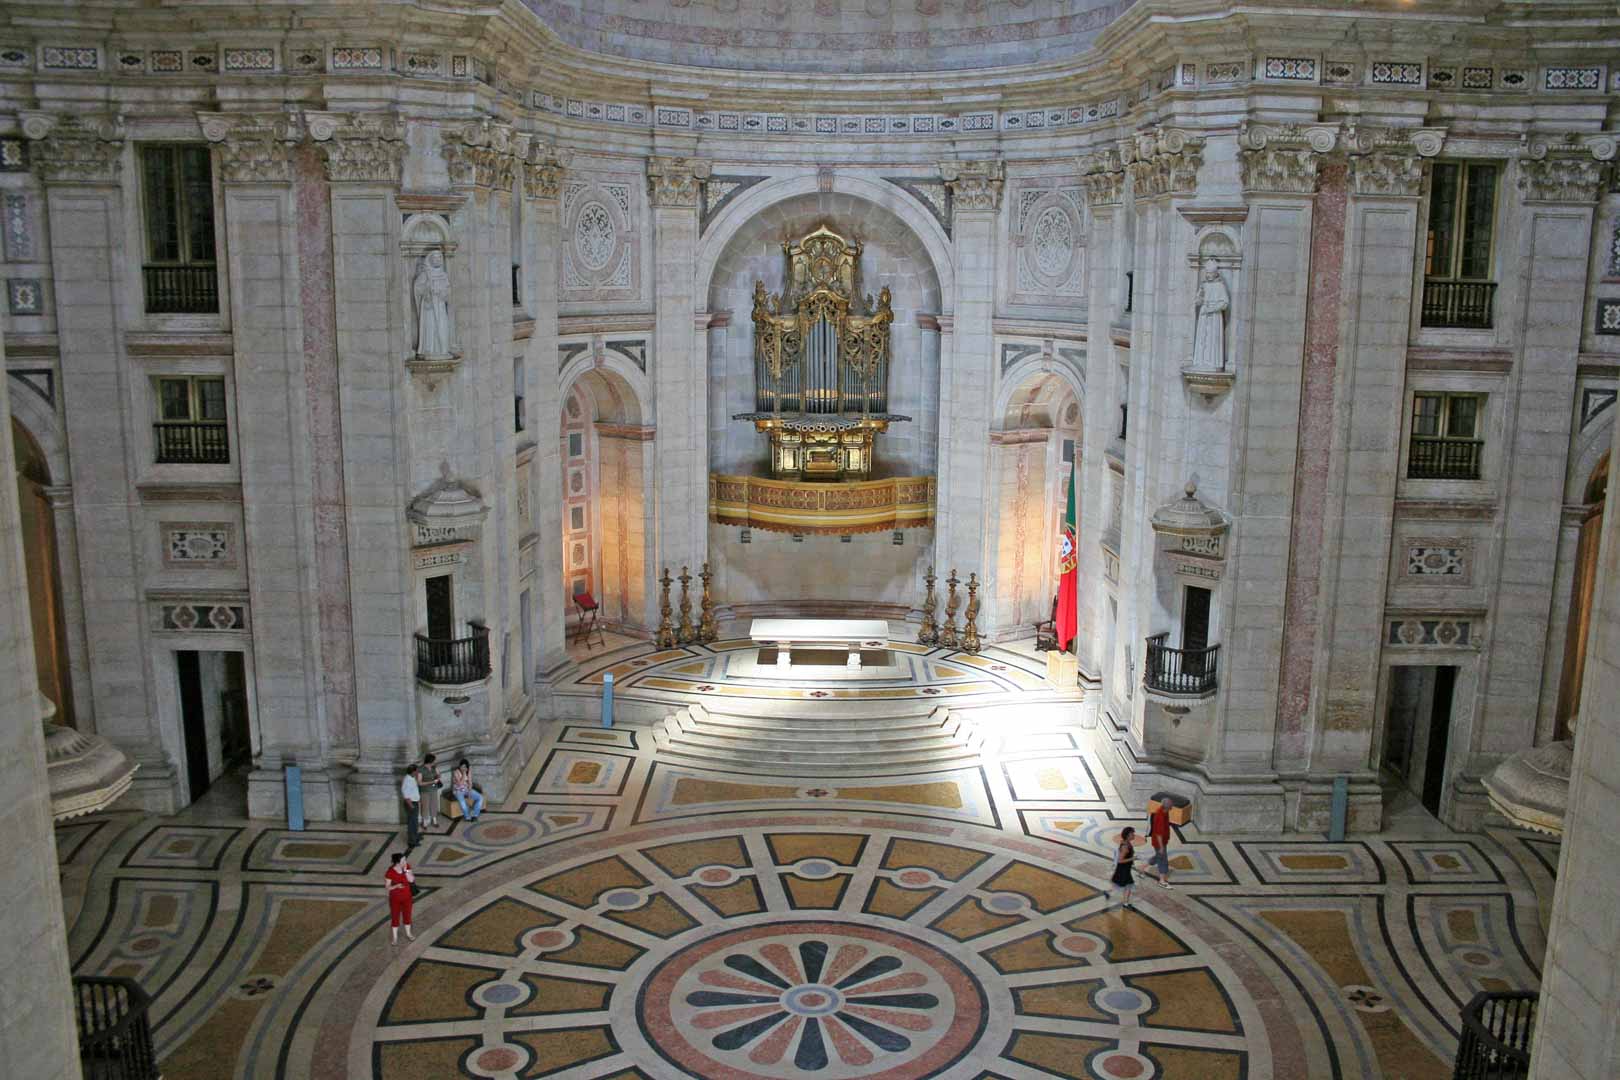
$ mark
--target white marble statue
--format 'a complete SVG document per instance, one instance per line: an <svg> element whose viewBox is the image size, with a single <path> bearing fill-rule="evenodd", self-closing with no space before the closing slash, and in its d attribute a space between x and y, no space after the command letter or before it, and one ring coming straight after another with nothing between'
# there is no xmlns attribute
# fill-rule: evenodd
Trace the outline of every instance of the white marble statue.
<svg viewBox="0 0 1620 1080"><path fill-rule="evenodd" d="M1203 265L1200 286L1195 306L1196 320L1192 363L1191 368L1198 371L1224 371L1226 366L1225 325L1226 313L1230 306L1230 295L1214 259L1205 259Z"/></svg>
<svg viewBox="0 0 1620 1080"><path fill-rule="evenodd" d="M416 354L423 358L443 359L451 356L452 327L450 308L450 280L442 252L434 251L427 254L420 262L414 278L412 292L416 309L417 325Z"/></svg>

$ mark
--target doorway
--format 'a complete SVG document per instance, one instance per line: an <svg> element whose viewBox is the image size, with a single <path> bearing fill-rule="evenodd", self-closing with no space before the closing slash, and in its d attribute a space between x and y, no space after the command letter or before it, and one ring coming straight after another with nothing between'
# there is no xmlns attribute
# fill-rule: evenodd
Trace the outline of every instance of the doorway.
<svg viewBox="0 0 1620 1080"><path fill-rule="evenodd" d="M1445 789L1447 756L1458 667L1448 665L1401 665L1390 668L1389 692L1381 764L1387 795L1404 793L1418 800L1430 814L1439 817Z"/></svg>
<svg viewBox="0 0 1620 1080"><path fill-rule="evenodd" d="M251 751L243 654L239 652L182 650L175 653L188 788L188 802L195 802L226 773L251 761Z"/></svg>
<svg viewBox="0 0 1620 1080"><path fill-rule="evenodd" d="M426 579L425 590L427 617L427 636L434 641L449 641L455 639L452 579L451 575L437 575Z"/></svg>

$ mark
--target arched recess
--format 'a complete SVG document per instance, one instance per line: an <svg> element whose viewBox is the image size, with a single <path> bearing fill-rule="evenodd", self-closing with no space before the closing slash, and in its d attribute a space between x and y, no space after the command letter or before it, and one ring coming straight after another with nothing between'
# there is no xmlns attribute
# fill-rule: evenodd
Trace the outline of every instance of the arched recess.
<svg viewBox="0 0 1620 1080"><path fill-rule="evenodd" d="M1576 550L1568 619L1564 640L1563 658L1553 736L1554 740L1571 739L1578 722L1578 712L1584 678L1585 663L1609 475L1610 456L1604 451L1589 472L1580 498L1587 511L1581 522Z"/></svg>
<svg viewBox="0 0 1620 1080"><path fill-rule="evenodd" d="M1049 619L1059 583L1055 539L1067 505L1069 485L1077 480L1078 457L1082 446L1082 387L1077 375L1067 367L1036 358L1010 370L996 398L990 437L991 517L995 522L992 602L997 637L1002 640L1033 635L1035 624ZM1077 519L1088 510L1077 502Z"/></svg>
<svg viewBox="0 0 1620 1080"><path fill-rule="evenodd" d="M22 532L24 561L39 690L57 706L55 723L75 727L69 658L67 623L64 614L61 559L56 534L55 515L48 492L54 476L45 452L31 433L16 417L11 417L11 432L17 465L18 500Z"/></svg>
<svg viewBox="0 0 1620 1080"><path fill-rule="evenodd" d="M626 371L600 355L591 362L577 363L564 372L559 450L562 464L562 594L568 621L578 618L574 597L589 592L599 603L599 618L606 627L637 635L647 634L653 616L652 560L647 510L652 504L654 430L646 421L641 398Z"/></svg>

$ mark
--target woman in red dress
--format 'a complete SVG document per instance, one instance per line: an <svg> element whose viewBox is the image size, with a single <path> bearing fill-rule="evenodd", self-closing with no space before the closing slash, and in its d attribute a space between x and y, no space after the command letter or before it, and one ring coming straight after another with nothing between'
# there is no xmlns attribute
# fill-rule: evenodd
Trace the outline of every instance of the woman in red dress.
<svg viewBox="0 0 1620 1080"><path fill-rule="evenodd" d="M414 873L403 853L393 853L392 864L385 875L386 888L389 901L391 924L391 944L397 944L399 929L403 921L407 940L414 940L412 929L412 889L414 882Z"/></svg>

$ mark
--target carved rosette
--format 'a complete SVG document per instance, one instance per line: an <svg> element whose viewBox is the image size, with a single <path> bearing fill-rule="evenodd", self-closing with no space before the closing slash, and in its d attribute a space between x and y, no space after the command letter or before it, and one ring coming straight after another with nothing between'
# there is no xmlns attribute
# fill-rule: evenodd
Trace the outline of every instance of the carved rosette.
<svg viewBox="0 0 1620 1080"><path fill-rule="evenodd" d="M999 208L1004 181L1004 164L998 159L973 161L955 161L940 163L940 174L951 195L955 211L994 211Z"/></svg>
<svg viewBox="0 0 1620 1080"><path fill-rule="evenodd" d="M513 131L510 125L496 123L487 119L468 123L444 132L442 139L442 152L445 156L452 186L473 186L508 191L512 189L517 163Z"/></svg>
<svg viewBox="0 0 1620 1080"><path fill-rule="evenodd" d="M1202 163L1203 138L1175 128L1153 128L1119 142L1119 154L1131 177L1136 198L1196 193L1198 171Z"/></svg>
<svg viewBox="0 0 1620 1080"><path fill-rule="evenodd" d="M326 160L328 178L333 182L399 184L406 150L404 124L397 115L390 113L365 113L343 114L308 112L305 117L308 130Z"/></svg>
<svg viewBox="0 0 1620 1080"><path fill-rule="evenodd" d="M700 183L710 175L710 163L705 160L685 157L655 156L649 158L647 168L650 203L655 208L683 208L694 209L698 206Z"/></svg>
<svg viewBox="0 0 1620 1080"><path fill-rule="evenodd" d="M34 170L44 183L111 184L119 182L121 172L124 129L123 117L86 115L59 116L42 113L23 113L22 132L32 143L30 156Z"/></svg>
<svg viewBox="0 0 1620 1080"><path fill-rule="evenodd" d="M1616 147L1613 139L1603 138L1583 143L1572 137L1559 144L1532 143L1526 156L1518 159L1517 184L1525 202L1580 204L1594 204L1605 190Z"/></svg>
<svg viewBox="0 0 1620 1080"><path fill-rule="evenodd" d="M1079 166L1088 204L1093 207L1118 205L1122 202L1123 192L1124 166L1117 151L1110 148L1081 156Z"/></svg>

